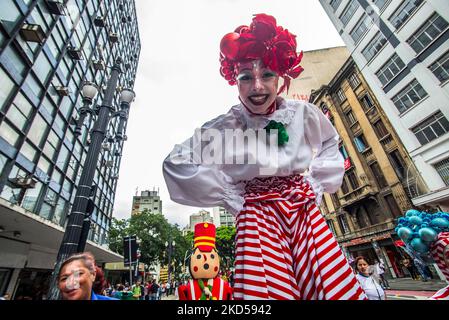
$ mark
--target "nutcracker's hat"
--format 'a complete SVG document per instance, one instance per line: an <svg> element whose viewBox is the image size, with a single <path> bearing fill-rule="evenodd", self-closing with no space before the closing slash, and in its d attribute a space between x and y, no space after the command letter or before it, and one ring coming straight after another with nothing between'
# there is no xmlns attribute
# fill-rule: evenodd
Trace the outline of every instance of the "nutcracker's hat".
<svg viewBox="0 0 449 320"><path fill-rule="evenodd" d="M204 252L209 252L215 249L216 235L216 228L214 224L209 223L199 223L195 225L194 236L194 249L197 248Z"/></svg>

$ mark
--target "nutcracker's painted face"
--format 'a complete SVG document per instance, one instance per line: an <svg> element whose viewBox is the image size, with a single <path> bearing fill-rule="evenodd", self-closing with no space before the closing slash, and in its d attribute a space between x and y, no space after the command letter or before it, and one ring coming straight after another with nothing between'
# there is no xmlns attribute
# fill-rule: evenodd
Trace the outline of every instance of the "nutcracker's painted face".
<svg viewBox="0 0 449 320"><path fill-rule="evenodd" d="M252 113L261 115L269 113L270 109L275 101L278 89L279 75L275 72L265 67L260 60L251 61L239 64L239 73L237 77L237 82L240 98L243 103Z"/></svg>
<svg viewBox="0 0 449 320"><path fill-rule="evenodd" d="M212 248L212 251L208 252L203 252L197 247L193 252L190 259L190 273L194 279L213 279L218 275L220 263L220 259L218 254L216 250Z"/></svg>

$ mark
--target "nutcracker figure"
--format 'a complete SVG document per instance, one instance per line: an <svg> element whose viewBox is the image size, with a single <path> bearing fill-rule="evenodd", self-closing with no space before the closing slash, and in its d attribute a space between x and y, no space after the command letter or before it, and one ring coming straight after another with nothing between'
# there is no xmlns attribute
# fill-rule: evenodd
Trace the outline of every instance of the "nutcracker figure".
<svg viewBox="0 0 449 320"><path fill-rule="evenodd" d="M220 265L220 258L215 246L216 238L216 228L214 224L208 223L200 223L195 225L194 238L194 246L189 258L190 262L189 265L190 273L193 279L185 285L180 286L178 292L180 300L232 300L232 290L228 283L218 276Z"/></svg>

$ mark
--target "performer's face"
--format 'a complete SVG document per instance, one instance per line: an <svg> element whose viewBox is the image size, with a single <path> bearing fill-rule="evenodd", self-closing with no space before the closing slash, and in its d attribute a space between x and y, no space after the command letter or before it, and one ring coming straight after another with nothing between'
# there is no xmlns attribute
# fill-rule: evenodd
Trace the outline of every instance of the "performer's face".
<svg viewBox="0 0 449 320"><path fill-rule="evenodd" d="M239 73L237 77L237 82L240 98L245 105L252 113L259 114L267 114L271 106L274 102L277 96L279 77L277 73L265 67L259 59L254 61L247 62L239 65Z"/></svg>
<svg viewBox="0 0 449 320"><path fill-rule="evenodd" d="M203 252L197 247L191 257L190 266L191 275L195 279L211 279L215 278L218 274L219 268L219 257L215 249L210 252Z"/></svg>

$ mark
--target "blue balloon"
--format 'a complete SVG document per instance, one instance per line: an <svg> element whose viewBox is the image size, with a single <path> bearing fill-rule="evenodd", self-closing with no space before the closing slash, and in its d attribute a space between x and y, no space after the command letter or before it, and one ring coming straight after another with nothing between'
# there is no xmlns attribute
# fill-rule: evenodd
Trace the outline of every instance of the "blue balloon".
<svg viewBox="0 0 449 320"><path fill-rule="evenodd" d="M411 217L421 212L418 212L420 211L413 209L408 210L405 214L406 216L407 217Z"/></svg>
<svg viewBox="0 0 449 320"><path fill-rule="evenodd" d="M413 236L413 232L410 228L406 227L401 227L397 232L398 236L405 242L408 242Z"/></svg>
<svg viewBox="0 0 449 320"><path fill-rule="evenodd" d="M410 244L411 246L416 252L421 253L427 253L429 249L428 245L425 244L421 239L422 238L414 238L411 242Z"/></svg>
<svg viewBox="0 0 449 320"><path fill-rule="evenodd" d="M449 226L449 221L443 218L436 218L432 220L430 224L433 227L444 228L448 228Z"/></svg>
<svg viewBox="0 0 449 320"><path fill-rule="evenodd" d="M436 240L437 236L437 232L433 229L428 227L424 227L419 230L419 236L423 241L427 242L431 242Z"/></svg>
<svg viewBox="0 0 449 320"><path fill-rule="evenodd" d="M424 222L423 221L419 216L412 216L409 220L411 224L416 225L420 225Z"/></svg>

